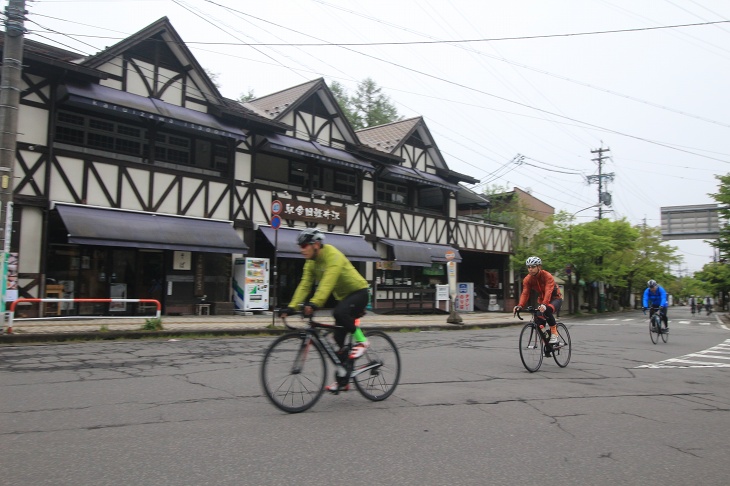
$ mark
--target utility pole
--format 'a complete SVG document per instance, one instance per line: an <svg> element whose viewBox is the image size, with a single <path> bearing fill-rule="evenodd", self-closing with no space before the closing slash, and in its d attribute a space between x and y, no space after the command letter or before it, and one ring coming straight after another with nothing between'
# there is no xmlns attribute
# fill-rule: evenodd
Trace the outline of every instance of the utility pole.
<svg viewBox="0 0 730 486"><path fill-rule="evenodd" d="M2 64L0 71L0 238L2 242L2 267L0 277L0 310L3 322L5 318L8 263L12 230L12 217L15 161L21 86L21 80L23 57L25 8L25 0L9 0L5 13L5 35Z"/></svg>
<svg viewBox="0 0 730 486"><path fill-rule="evenodd" d="M598 183L598 220L602 219L604 210L603 206L611 206L611 194L604 190L604 178L608 182L613 180L614 173L603 174L603 166L604 160L608 159L608 156L604 156L604 152L610 152L609 148L604 148L602 146L598 149L591 150L591 154L598 154L598 156L592 160L598 163L598 175L594 176L587 176L588 183ZM605 301L606 303L605 285L603 281L598 281L598 308L599 312L604 312L606 308ZM598 260L599 265L603 265L603 257L599 255Z"/></svg>
<svg viewBox="0 0 730 486"><path fill-rule="evenodd" d="M603 174L603 162L609 158L608 156L603 156L604 152L610 152L609 148L604 149L601 145L601 148L591 150L591 154L598 154L597 158L591 159L598 163L598 175L591 176L587 176L587 181L589 184L594 183L598 183L598 220L602 219L603 213L603 206L611 206L611 202L612 198L610 193L604 190L604 178L608 182L613 181L615 174L611 173Z"/></svg>

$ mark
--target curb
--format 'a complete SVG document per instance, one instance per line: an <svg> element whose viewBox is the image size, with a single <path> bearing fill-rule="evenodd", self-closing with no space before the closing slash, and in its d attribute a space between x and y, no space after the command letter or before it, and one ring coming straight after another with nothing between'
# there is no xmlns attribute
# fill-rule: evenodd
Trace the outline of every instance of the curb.
<svg viewBox="0 0 730 486"><path fill-rule="evenodd" d="M283 327L275 329L263 327L264 328L234 329L209 329L142 331L101 331L50 333L36 333L6 334L0 335L0 345L24 344L29 343L49 343L90 341L154 339L193 338L212 337L216 338L225 337L268 336L275 336L294 331ZM430 324L415 326L396 325L376 326L364 326L364 330L382 330L390 332L451 331L508 327L522 325L522 322L503 321L491 323L461 325L463 324Z"/></svg>

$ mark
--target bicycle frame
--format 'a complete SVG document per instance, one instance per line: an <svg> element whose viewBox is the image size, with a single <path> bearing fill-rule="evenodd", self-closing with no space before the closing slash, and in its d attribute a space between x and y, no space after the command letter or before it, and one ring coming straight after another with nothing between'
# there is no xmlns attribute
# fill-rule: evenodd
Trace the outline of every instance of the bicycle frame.
<svg viewBox="0 0 730 486"><path fill-rule="evenodd" d="M342 327L332 324L327 324L314 321L313 316L308 316L308 327L306 329L302 329L292 326L287 322L286 318L282 317L282 321L288 329L300 331L303 339L302 352L296 362L294 371L298 371L301 362L306 361L306 354L312 341L316 341L325 351L333 365L344 367L346 371L348 380L356 377L361 374L381 366L383 364L376 362L372 362L366 365L360 367L356 370L353 369L353 361L349 359L342 360L325 336L337 329ZM348 348L351 346L351 335L348 335L345 347ZM307 319L304 315L303 319ZM321 330L325 330L324 334Z"/></svg>
<svg viewBox="0 0 730 486"><path fill-rule="evenodd" d="M660 323L660 324L664 322L663 319L661 311L661 307L653 305L652 306L648 308L649 312L649 316L650 322L651 325L651 320L653 316L657 313L659 313Z"/></svg>
<svg viewBox="0 0 730 486"><path fill-rule="evenodd" d="M552 344L549 341L550 337L550 333L545 332L538 327L537 316L543 313L536 308L530 306L523 309L526 311L531 313L531 318L530 322L534 327L535 330L539 335L544 344L545 354L547 355L553 351L561 348L566 343ZM525 320L520 316L520 312L518 309L515 314L520 320ZM545 321L545 328L550 330L549 324Z"/></svg>

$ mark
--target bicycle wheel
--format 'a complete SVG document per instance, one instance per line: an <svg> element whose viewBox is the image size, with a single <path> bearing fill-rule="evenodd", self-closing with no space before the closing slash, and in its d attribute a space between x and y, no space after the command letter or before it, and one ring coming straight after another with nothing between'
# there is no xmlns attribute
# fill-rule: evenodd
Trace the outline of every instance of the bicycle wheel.
<svg viewBox="0 0 730 486"><path fill-rule="evenodd" d="M667 325L662 322L662 330L661 337L664 343L667 343L669 338L669 335Z"/></svg>
<svg viewBox="0 0 730 486"><path fill-rule="evenodd" d="M380 401L389 397L394 391L399 381L401 369L400 356L396 345L388 335L380 331L370 331L364 332L370 344L366 352L353 363L353 382L360 393L366 398L373 401Z"/></svg>
<svg viewBox="0 0 730 486"><path fill-rule="evenodd" d="M567 366L570 360L571 356L572 347L570 335L566 326L562 323L557 323L557 329L559 341L557 345L553 345L553 357L557 365L563 368Z"/></svg>
<svg viewBox="0 0 730 486"><path fill-rule="evenodd" d="M661 321L660 317L655 313L650 320L650 336L653 344L657 344L659 339L659 326L661 325Z"/></svg>
<svg viewBox="0 0 730 486"><path fill-rule="evenodd" d="M539 329L532 323L528 323L523 328L520 334L519 345L520 357L525 368L530 372L534 372L538 370L542 364L544 343L540 335Z"/></svg>
<svg viewBox="0 0 730 486"><path fill-rule="evenodd" d="M310 336L304 333L290 333L280 337L273 342L264 355L261 367L261 382L266 395L275 406L288 413L297 413L307 410L315 404L323 393L326 379L326 364L322 349Z"/></svg>

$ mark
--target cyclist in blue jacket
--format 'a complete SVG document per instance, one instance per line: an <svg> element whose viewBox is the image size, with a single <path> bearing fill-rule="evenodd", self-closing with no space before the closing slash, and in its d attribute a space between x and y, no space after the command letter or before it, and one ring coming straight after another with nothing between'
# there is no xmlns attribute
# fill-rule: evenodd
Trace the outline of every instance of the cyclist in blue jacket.
<svg viewBox="0 0 730 486"><path fill-rule="evenodd" d="M666 292L654 279L647 281L647 288L644 292L643 297L643 309L645 310L650 307L650 318L655 311L655 307L659 306L660 315L668 331L667 296Z"/></svg>

